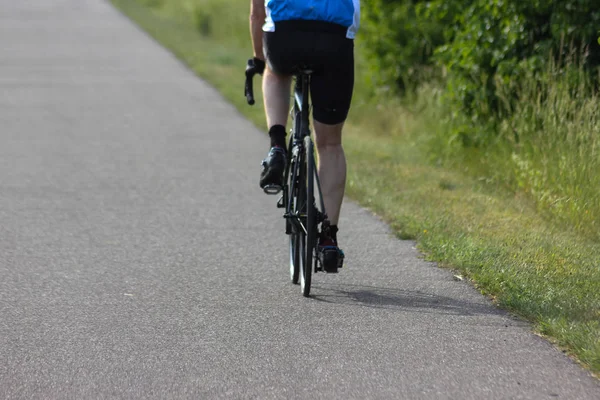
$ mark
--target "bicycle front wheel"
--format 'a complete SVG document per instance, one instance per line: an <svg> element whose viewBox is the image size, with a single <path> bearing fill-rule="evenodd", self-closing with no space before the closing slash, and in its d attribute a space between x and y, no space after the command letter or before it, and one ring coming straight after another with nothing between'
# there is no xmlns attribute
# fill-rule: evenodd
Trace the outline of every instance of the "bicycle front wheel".
<svg viewBox="0 0 600 400"><path fill-rule="evenodd" d="M288 219L286 222L286 231L289 236L289 258L290 278L293 284L299 284L300 264L302 261L301 249L302 243L303 230L299 228L298 224ZM298 195L299 189L298 185L299 171L299 163L297 157L292 157L287 170L287 185L284 194L288 193L284 198L287 212L296 216L301 213ZM289 141L288 150L288 154L293 154L293 136L291 136Z"/></svg>
<svg viewBox="0 0 600 400"><path fill-rule="evenodd" d="M301 269L300 273L302 294L307 298L310 294L312 272L312 267L314 252L317 242L317 211L315 206L314 189L315 164L313 146L310 136L306 136L304 140L304 145L305 153L303 169L303 180L301 188L306 188L302 190L305 194L305 204L306 220L305 224L306 230L306 235L302 254L304 259L301 265Z"/></svg>

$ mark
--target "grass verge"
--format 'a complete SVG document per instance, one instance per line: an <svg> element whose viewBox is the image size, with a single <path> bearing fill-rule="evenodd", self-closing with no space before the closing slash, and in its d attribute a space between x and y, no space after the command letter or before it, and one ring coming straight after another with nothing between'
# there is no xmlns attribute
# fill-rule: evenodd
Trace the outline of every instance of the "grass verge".
<svg viewBox="0 0 600 400"><path fill-rule="evenodd" d="M429 89L408 107L401 105L397 99L368 97L368 76L359 75L351 117L346 130L344 144L349 162L347 194L388 221L400 238L415 239L428 259L459 271L499 305L532 321L535 330L556 343L594 372L600 372L600 244L540 214L528 197L506 191L484 176L477 180L472 173L462 173L462 168L446 169L433 164L424 144L437 137L445 110L438 104L435 87ZM248 2L240 0L112 0L118 7L217 89L246 116L260 127L265 127L261 107L248 107L241 93L242 76L246 58L251 54L247 23ZM357 44L357 70L361 71L360 39Z"/></svg>

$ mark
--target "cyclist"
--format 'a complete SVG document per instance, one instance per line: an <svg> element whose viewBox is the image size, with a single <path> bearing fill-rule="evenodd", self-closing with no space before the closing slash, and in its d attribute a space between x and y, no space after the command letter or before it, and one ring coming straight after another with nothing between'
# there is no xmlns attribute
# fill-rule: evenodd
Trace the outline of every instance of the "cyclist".
<svg viewBox="0 0 600 400"><path fill-rule="evenodd" d="M328 272L336 272L343 259L343 254L337 244L338 221L344 194L346 177L346 162L341 140L343 126L349 111L354 83L354 39L359 23L360 9L359 0L251 0L250 27L254 56L251 63L256 73L264 73L263 88L264 105L270 139L270 150L264 161L260 179L260 186L282 186L284 169L286 164L286 126L290 105L292 77L298 66L309 66L312 71L310 92L313 109L313 123L318 160L318 170L324 203L330 223L329 229L324 229L319 240L318 248L323 267Z"/></svg>

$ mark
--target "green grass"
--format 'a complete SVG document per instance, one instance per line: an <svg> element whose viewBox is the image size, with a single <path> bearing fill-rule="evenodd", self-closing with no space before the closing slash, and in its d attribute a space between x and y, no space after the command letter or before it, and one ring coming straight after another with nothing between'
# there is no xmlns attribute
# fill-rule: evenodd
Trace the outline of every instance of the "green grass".
<svg viewBox="0 0 600 400"><path fill-rule="evenodd" d="M433 137L437 145L429 147L448 164L470 170L472 175L477 175L516 192L524 193L533 200L538 211L554 221L575 229L579 234L597 242L600 241L600 129L600 100L588 73L579 67L575 60L560 70L550 60L546 71L521 82L498 83L500 92L516 92L519 99L510 115L488 127L478 127L489 142L482 145L467 147L457 138L456 132L469 129L467 118L453 115L450 109L439 118L445 121L444 126L436 129Z"/></svg>
<svg viewBox="0 0 600 400"><path fill-rule="evenodd" d="M446 140L442 135L448 124L448 111L441 102L438 88L424 88L422 95L409 102L380 95L374 97L369 76L364 73L360 37L357 43L357 83L351 116L345 132L344 145L348 159L347 194L389 222L400 238L415 239L427 258L459 271L501 306L532 321L534 329L559 345L593 371L600 372L600 243L582 230L540 210L540 203L525 186L519 192L511 189L510 182L500 174L492 160L502 158L502 154L492 153L483 158L489 162L475 162L467 157L456 157L449 163L443 151L430 151L437 141ZM245 61L251 54L247 18L249 3L245 0L112 0L116 5L215 87L246 116L263 129L265 124L262 107L248 107L241 93ZM529 115L525 110L513 123L526 128Z"/></svg>

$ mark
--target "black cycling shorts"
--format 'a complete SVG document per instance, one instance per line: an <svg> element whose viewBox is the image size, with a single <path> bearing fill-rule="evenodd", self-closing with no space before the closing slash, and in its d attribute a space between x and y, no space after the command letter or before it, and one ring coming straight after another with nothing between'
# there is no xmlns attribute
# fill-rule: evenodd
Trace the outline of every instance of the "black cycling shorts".
<svg viewBox="0 0 600 400"><path fill-rule="evenodd" d="M298 68L307 68L312 70L310 90L314 119L322 123L332 125L346 121L351 102L354 82L354 41L345 37L348 28L335 24L318 21L282 21L275 23L275 32L264 32L264 49L269 67L278 74L290 75L298 73Z"/></svg>

